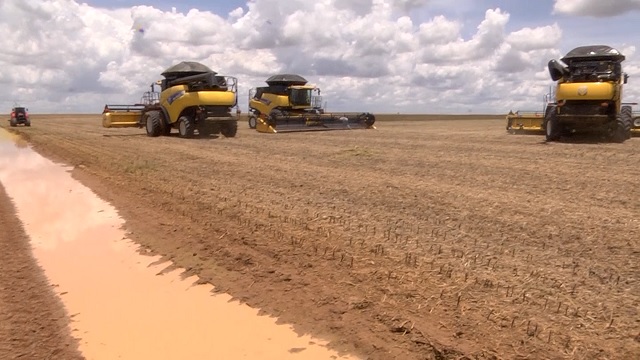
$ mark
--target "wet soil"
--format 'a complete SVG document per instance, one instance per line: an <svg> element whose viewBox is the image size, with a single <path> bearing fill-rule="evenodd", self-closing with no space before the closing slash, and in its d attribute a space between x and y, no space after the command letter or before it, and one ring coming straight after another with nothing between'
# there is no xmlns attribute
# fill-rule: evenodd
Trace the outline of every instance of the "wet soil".
<svg viewBox="0 0 640 360"><path fill-rule="evenodd" d="M33 127L14 129L46 155L77 167L73 175L120 209L132 238L150 252L160 255L232 296L304 331L332 340L332 347L373 359L536 358L634 358L640 356L640 222L640 188L636 184L640 176L640 139L632 139L623 144L609 144L591 140L548 144L539 136L507 136L503 120L399 121L379 122L378 130L268 135L241 127L236 139L219 138L186 140L175 137L147 138L140 129L101 129L99 116L49 116L33 117Z"/></svg>
<svg viewBox="0 0 640 360"><path fill-rule="evenodd" d="M5 187L19 217L31 247L31 253L60 298L66 311L72 315L71 327L79 342L79 350L83 357L94 360L131 359L290 359L354 359L326 349L324 340L309 336L299 336L286 325L278 325L275 318L257 315L258 310L238 303L225 293L212 296L212 285L198 283L198 276L183 276L184 269L177 268L170 262L138 252L138 246L126 237L123 221L114 207L100 199L89 189L73 178L67 168L46 159L13 136L12 141L0 141L0 181ZM4 140L10 134L0 128L0 140ZM23 284L9 284L12 291L20 290ZM48 311L47 305L37 304L38 308ZM66 320L66 315L60 314L60 321ZM30 303L31 299L14 299ZM34 289L43 285L36 283Z"/></svg>
<svg viewBox="0 0 640 360"><path fill-rule="evenodd" d="M15 208L6 193L4 188L0 183L0 359L82 359L78 351L78 343L71 335L68 327L69 319L60 300L32 255L29 240L15 212Z"/></svg>

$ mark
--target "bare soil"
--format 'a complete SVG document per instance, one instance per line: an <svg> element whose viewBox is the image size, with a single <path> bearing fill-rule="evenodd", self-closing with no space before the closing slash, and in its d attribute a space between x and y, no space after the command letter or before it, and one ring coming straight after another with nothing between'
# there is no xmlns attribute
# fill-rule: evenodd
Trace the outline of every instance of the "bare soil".
<svg viewBox="0 0 640 360"><path fill-rule="evenodd" d="M73 174L120 210L133 239L152 252L163 256L234 297L294 325L297 330L327 337L333 347L372 359L433 359L486 358L621 359L640 358L640 167L640 137L621 144L600 143L597 139L575 139L565 143L545 143L542 136L507 135L503 117L483 119L423 117L431 121L418 121L400 116L380 117L377 130L340 131L287 134L259 134L242 122L237 138L182 139L175 136L149 139L142 129L103 129L99 115L32 115L32 128L13 128L45 155L77 167Z"/></svg>
<svg viewBox="0 0 640 360"><path fill-rule="evenodd" d="M0 186L0 359L81 359L76 339L72 338L69 328L69 319L62 304L49 284L42 270L32 256L28 238L24 231L13 206L1 183Z"/></svg>

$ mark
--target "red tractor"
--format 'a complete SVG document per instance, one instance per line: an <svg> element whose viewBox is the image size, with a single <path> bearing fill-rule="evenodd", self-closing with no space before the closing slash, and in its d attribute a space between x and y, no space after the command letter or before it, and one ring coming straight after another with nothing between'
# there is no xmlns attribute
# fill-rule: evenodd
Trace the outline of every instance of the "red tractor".
<svg viewBox="0 0 640 360"><path fill-rule="evenodd" d="M10 124L11 127L15 127L20 124L22 124L26 126L31 126L30 117L29 119L28 109L24 107L14 107L11 112L11 116L9 120Z"/></svg>

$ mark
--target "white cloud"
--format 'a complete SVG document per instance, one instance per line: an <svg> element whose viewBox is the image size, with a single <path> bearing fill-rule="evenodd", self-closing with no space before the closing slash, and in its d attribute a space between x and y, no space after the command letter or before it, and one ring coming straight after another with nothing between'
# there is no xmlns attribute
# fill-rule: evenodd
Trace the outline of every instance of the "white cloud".
<svg viewBox="0 0 640 360"><path fill-rule="evenodd" d="M238 7L229 13L229 17L233 19L241 18L244 14L244 10L242 7Z"/></svg>
<svg viewBox="0 0 640 360"><path fill-rule="evenodd" d="M606 17L620 15L628 12L640 10L640 0L617 0L613 1L595 0L555 0L554 9L555 13L583 16L602 17Z"/></svg>
<svg viewBox="0 0 640 360"><path fill-rule="evenodd" d="M507 36L506 41L509 44L513 47L520 50L527 51L532 50L553 48L558 46L562 36L562 32L560 28L557 24L550 25L541 27L533 28L526 27L517 31L513 32Z"/></svg>
<svg viewBox="0 0 640 360"><path fill-rule="evenodd" d="M249 0L245 6L220 14L195 9L188 12L165 11L149 6L112 10L96 8L71 0L0 0L0 32L11 35L0 38L0 67L0 106L7 109L15 99L25 103L34 112L100 112L105 103L135 103L167 67L184 60L200 61L222 74L239 77L241 106L246 110L246 95L249 87L262 86L269 75L281 72L299 73L321 87L331 110L387 112L506 112L511 105L536 104L551 83L546 68L548 60L562 56L558 49L564 36L560 25L548 22L522 27L505 9L477 9L480 18L472 24L468 19L437 12L446 1L356 0L290 0ZM627 56L626 69L632 76L625 92L627 98L640 98L640 64L636 58L637 39L627 38L616 45Z"/></svg>
<svg viewBox="0 0 640 360"><path fill-rule="evenodd" d="M505 37L504 30L510 16L499 9L495 10L487 10L485 14L485 18L478 27L476 33L470 40L466 41L461 38L460 34L455 35L456 40L444 43L428 45L422 52L422 60L426 62L460 62L481 60L491 56L504 40ZM450 27L449 23L445 26Z"/></svg>
<svg viewBox="0 0 640 360"><path fill-rule="evenodd" d="M458 40L463 40L459 38L462 27L461 23L453 20L449 20L440 14L429 22L420 24L419 29L419 38L422 44L444 44Z"/></svg>

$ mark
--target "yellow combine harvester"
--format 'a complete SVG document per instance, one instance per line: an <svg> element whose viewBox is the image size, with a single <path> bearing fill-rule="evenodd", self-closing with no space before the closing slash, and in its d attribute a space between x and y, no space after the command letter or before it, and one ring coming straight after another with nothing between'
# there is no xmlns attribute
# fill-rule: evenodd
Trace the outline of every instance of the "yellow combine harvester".
<svg viewBox="0 0 640 360"><path fill-rule="evenodd" d="M197 133L201 136L207 136L211 134L221 134L227 137L235 137L237 130L237 117L231 110L237 106L237 78L228 76L220 76L215 72L204 65L196 62L182 62L165 70L162 74L165 78L151 85L151 91L144 94L140 103L133 105L105 105L103 113L103 127L109 128L130 127L146 128L147 135L154 137L162 135L169 135L173 128L177 128L180 136L186 138L192 137ZM161 92L155 92L155 85L160 85Z"/></svg>
<svg viewBox="0 0 640 360"><path fill-rule="evenodd" d="M374 129L375 117L372 113L349 114L331 114L325 113L320 94L320 89L312 85L307 85L307 80L298 75L290 74L280 74L272 76L266 80L268 86L251 89L249 93L249 127L260 132L269 133L296 132L322 130Z"/></svg>
<svg viewBox="0 0 640 360"><path fill-rule="evenodd" d="M548 64L549 72L552 80L557 82L555 92L555 101L547 106L544 119L544 127L547 141L559 141L563 136L578 132L597 132L606 136L609 141L621 143L630 138L634 120L631 104L622 102L622 94L623 84L627 83L628 75L622 71L621 63L625 60L625 56L620 53L615 49L605 45L592 45L578 47L572 50L560 60L550 60Z"/></svg>

